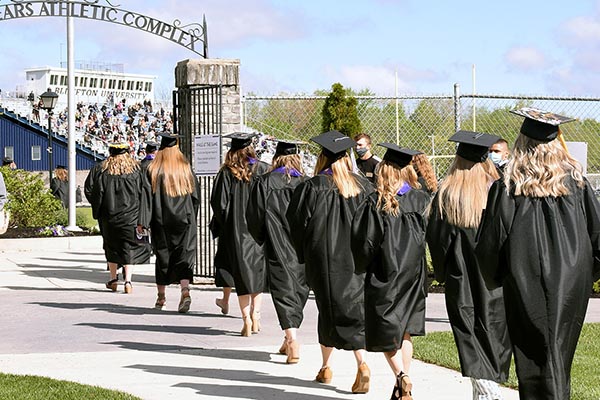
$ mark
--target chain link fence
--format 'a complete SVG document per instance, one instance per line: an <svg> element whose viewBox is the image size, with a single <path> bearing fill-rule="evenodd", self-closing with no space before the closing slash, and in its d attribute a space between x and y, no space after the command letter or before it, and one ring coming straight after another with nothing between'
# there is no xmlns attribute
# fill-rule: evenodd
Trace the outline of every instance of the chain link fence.
<svg viewBox="0 0 600 400"><path fill-rule="evenodd" d="M587 142L587 161L587 169L588 177L595 188L600 187L600 98L545 97L485 95L460 95L457 84L454 93L446 96L400 96L394 97L356 96L358 103L358 114L361 121L362 131L370 135L374 144L385 142L397 143L401 146L420 150L429 155L439 180L444 177L454 156L455 144L446 140L458 129L469 130L494 134L504 138L512 145L517 136L523 119L508 111L525 106L538 108L578 119L561 127L567 142ZM261 97L256 96L244 97L242 104L243 122L247 127L279 139L293 139L306 141L322 132L322 110L326 97L322 96ZM375 145L372 149L377 156L383 156L383 148ZM319 152L314 144L310 143L306 145L311 152Z"/></svg>

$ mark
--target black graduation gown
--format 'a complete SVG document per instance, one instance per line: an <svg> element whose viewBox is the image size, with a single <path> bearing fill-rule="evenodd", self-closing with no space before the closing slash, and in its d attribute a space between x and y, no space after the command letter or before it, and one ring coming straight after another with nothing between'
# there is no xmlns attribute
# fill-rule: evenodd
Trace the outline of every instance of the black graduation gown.
<svg viewBox="0 0 600 400"><path fill-rule="evenodd" d="M436 279L445 285L445 297L447 310L459 356L463 376L500 382L507 381L512 352L506 322L502 288L487 289L481 271L481 267L475 255L475 241L477 230L473 228L461 228L450 224L441 216L438 206L438 194L433 198L426 233Z"/></svg>
<svg viewBox="0 0 600 400"><path fill-rule="evenodd" d="M365 288L365 333L366 347L367 351L382 352L392 351L401 348L404 334L425 335L425 307L426 295L424 283L426 277L422 262L425 252L425 219L423 215L431 197L424 191L413 189L403 195L396 195L400 205L400 212L398 216L388 215L377 208L378 193L373 193L360 205L354 216L352 227L351 245L356 271L361 272L366 271Z"/></svg>
<svg viewBox="0 0 600 400"><path fill-rule="evenodd" d="M155 270L155 280L157 285L168 285L185 279L193 281L194 266L196 262L197 218L199 203L199 191L197 181L194 176L195 184L193 193L183 196L171 197L162 191L162 176L159 179L156 192L152 193L150 182L150 177L146 175L147 195L143 198L141 206L141 220L143 226L150 227L152 248L156 257Z"/></svg>
<svg viewBox="0 0 600 400"><path fill-rule="evenodd" d="M341 196L331 177L326 175L318 175L300 184L295 191L286 214L292 236L292 242L297 253L299 262L305 262L307 282L314 293L319 312L318 321L318 329L319 343L325 346L348 350L365 349L364 332L364 273L355 273L350 243L351 222L355 211L362 200L373 191L373 185L365 178L354 175L363 187L363 191L355 197L347 198Z"/></svg>
<svg viewBox="0 0 600 400"><path fill-rule="evenodd" d="M98 162L91 168L85 181L84 186L84 194L87 200L91 205L92 199L93 188L99 176L102 171L102 162Z"/></svg>
<svg viewBox="0 0 600 400"><path fill-rule="evenodd" d="M250 191L251 182L243 182L235 178L228 168L223 167L216 176L211 195L211 207L213 211L213 218L210 225L213 236L219 238L217 250L214 263L216 271L215 283L219 286L235 287L237 295L244 295L263 292L266 288L266 263L262 246L258 245L248 231L245 214ZM253 167L253 175L252 180L267 172L269 165L257 160Z"/></svg>
<svg viewBox="0 0 600 400"><path fill-rule="evenodd" d="M140 169L130 174L120 175L110 175L105 171L100 173L93 185L91 197L91 204L94 218L98 220L103 238L105 255L108 262L120 264L141 264L148 263L150 255L149 244L137 242L135 234L136 227L140 221L139 216L141 200L144 192L143 176Z"/></svg>
<svg viewBox="0 0 600 400"><path fill-rule="evenodd" d="M588 182L583 188L578 188L572 178L568 177L566 182L572 194L556 198L533 198L508 194L502 181L495 182L490 191L486 210L479 235L477 254L480 259L486 283L492 287L503 286L509 331L513 345L521 399L570 399L570 370L591 292L594 257L600 256L600 207Z"/></svg>
<svg viewBox="0 0 600 400"><path fill-rule="evenodd" d="M246 219L249 232L259 244L264 246L264 250L267 261L267 270L268 284L280 325L282 329L299 328L303 319L303 310L308 298L309 289L306 283L304 264L298 262L297 255L291 243L289 226L285 215L294 189L303 181L304 177L290 177L289 182L287 176L279 172L270 172L255 180L252 187L246 211Z"/></svg>
<svg viewBox="0 0 600 400"><path fill-rule="evenodd" d="M69 202L69 185L68 181L63 181L55 177L54 176L50 184L50 188L53 195L59 200L60 200L64 208L68 208Z"/></svg>

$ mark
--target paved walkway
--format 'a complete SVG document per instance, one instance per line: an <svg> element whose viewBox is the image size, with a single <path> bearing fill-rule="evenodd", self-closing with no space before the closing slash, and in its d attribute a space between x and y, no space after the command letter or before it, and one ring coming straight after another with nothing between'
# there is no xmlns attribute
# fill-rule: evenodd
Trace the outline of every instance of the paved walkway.
<svg viewBox="0 0 600 400"><path fill-rule="evenodd" d="M167 308L163 311L154 311L155 290L152 265L138 266L135 271L133 295L124 295L122 282L117 293L108 293L104 287L107 275L99 238L0 239L0 291L2 298L0 357L0 371L7 373L41 375L121 390L146 399L274 399L285 400L308 399L388 399L394 381L382 354L369 353L366 358L372 372L371 391L366 395L352 395L350 390L357 369L351 352L335 351L332 365L333 381L329 386L313 382L320 365L320 352L316 335L316 308L313 299L309 300L303 325L299 332L301 360L297 365L285 365L285 356L277 354L283 335L278 326L270 296L264 296L261 332L247 339L238 335L242 324L236 298L232 296L231 315L223 316L213 302L221 293L212 285L194 285L191 294L193 299L191 312L184 315L175 312L180 294L176 286L167 289ZM414 399L468 400L472 397L470 381L454 371L414 361L411 372ZM449 330L443 295L431 294L428 299L427 331ZM600 299L592 299L588 321L600 321ZM519 399L516 390L503 389L507 400Z"/></svg>

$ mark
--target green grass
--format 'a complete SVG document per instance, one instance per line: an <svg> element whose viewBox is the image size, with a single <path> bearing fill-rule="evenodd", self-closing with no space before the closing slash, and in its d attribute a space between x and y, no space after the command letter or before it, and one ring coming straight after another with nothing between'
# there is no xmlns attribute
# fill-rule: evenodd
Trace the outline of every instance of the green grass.
<svg viewBox="0 0 600 400"><path fill-rule="evenodd" d="M91 207L76 207L76 225L80 227L85 229L90 230L98 225L98 222L94 219L92 215L92 211Z"/></svg>
<svg viewBox="0 0 600 400"><path fill-rule="evenodd" d="M571 373L571 400L600 400L600 381L597 374L597 364L600 359L600 323L584 324L575 355ZM433 364L460 371L459 359L452 333L448 332L432 332L423 337L414 337L414 358ZM518 385L513 361L511 365L509 381L505 385L516 389Z"/></svg>
<svg viewBox="0 0 600 400"><path fill-rule="evenodd" d="M95 386L82 385L77 383L41 377L25 375L0 374L0 399L23 400L36 400L40 399L49 400L71 400L88 399L119 400L140 400L140 398L122 392L105 389Z"/></svg>

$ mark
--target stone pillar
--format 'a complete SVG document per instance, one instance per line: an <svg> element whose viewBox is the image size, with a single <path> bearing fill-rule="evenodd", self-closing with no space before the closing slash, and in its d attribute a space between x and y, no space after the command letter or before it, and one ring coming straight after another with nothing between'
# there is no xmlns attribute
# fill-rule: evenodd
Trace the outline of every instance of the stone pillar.
<svg viewBox="0 0 600 400"><path fill-rule="evenodd" d="M189 59L178 62L175 71L175 85L178 89L191 86L206 85L222 85L222 133L225 134L241 130L241 101L239 77L239 71L240 63L239 59Z"/></svg>

